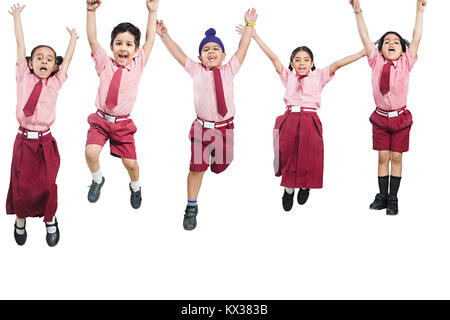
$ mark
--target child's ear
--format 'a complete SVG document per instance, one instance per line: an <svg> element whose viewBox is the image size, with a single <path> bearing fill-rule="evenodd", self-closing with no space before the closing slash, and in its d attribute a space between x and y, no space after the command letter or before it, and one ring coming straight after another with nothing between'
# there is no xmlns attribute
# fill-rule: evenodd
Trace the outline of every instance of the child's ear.
<svg viewBox="0 0 450 320"><path fill-rule="evenodd" d="M291 61L290 66L295 70L294 64L293 64Z"/></svg>
<svg viewBox="0 0 450 320"><path fill-rule="evenodd" d="M29 69L33 70L32 62L31 58L29 59L27 59Z"/></svg>
<svg viewBox="0 0 450 320"><path fill-rule="evenodd" d="M198 56L199 61L202 62L203 62L201 56Z"/></svg>

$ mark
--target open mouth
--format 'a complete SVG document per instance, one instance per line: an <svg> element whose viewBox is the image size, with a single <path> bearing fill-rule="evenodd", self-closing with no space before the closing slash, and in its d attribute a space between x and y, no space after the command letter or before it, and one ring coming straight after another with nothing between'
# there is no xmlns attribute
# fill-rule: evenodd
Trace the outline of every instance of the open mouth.
<svg viewBox="0 0 450 320"><path fill-rule="evenodd" d="M299 67L298 69L300 73L308 72L306 71L308 70L304 67Z"/></svg>
<svg viewBox="0 0 450 320"><path fill-rule="evenodd" d="M41 74L43 74L47 73L47 68L45 67L41 67L39 71L40 71Z"/></svg>
<svg viewBox="0 0 450 320"><path fill-rule="evenodd" d="M212 57L208 57L208 60L211 62L213 62L217 59L215 57L211 56Z"/></svg>
<svg viewBox="0 0 450 320"><path fill-rule="evenodd" d="M120 61L123 62L125 62L127 60L128 56L127 54L119 54L118 56Z"/></svg>
<svg viewBox="0 0 450 320"><path fill-rule="evenodd" d="M389 48L388 50L389 54L393 54L397 51L393 48Z"/></svg>

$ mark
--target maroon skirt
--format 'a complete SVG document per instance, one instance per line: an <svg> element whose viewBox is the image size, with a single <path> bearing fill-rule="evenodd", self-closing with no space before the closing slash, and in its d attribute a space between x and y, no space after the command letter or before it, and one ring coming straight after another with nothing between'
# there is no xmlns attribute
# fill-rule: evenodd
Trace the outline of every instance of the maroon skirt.
<svg viewBox="0 0 450 320"><path fill-rule="evenodd" d="M56 141L50 133L37 139L28 139L23 135L18 133L15 140L12 160L10 184L6 204L6 210L7 214L14 214L21 219L31 217L44 217L44 222L51 222L57 209L57 190L56 179L60 164L60 158Z"/></svg>
<svg viewBox="0 0 450 320"><path fill-rule="evenodd" d="M281 186L289 188L322 188L323 184L324 148L322 134L322 124L316 112L303 111L301 112L291 112L287 111L284 115L280 116L276 119L273 135L274 143L274 162L275 176L282 176Z"/></svg>

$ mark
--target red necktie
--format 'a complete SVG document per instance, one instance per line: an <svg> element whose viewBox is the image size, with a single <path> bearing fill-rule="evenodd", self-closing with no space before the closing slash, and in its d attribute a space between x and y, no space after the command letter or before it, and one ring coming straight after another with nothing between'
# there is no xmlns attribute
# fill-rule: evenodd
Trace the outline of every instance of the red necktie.
<svg viewBox="0 0 450 320"><path fill-rule="evenodd" d="M384 64L380 80L380 91L383 95L387 94L390 90L390 79L391 67L393 64L393 62L392 61L388 61L388 62Z"/></svg>
<svg viewBox="0 0 450 320"><path fill-rule="evenodd" d="M216 95L218 109L218 113L223 117L225 117L228 111L226 106L223 88L222 80L220 72L221 71L217 68L212 68L214 79Z"/></svg>
<svg viewBox="0 0 450 320"><path fill-rule="evenodd" d="M112 78L110 85L105 103L108 109L112 109L113 108L117 105L118 101L118 96L120 85L122 74L122 72L124 67L120 65L118 69L115 73Z"/></svg>
<svg viewBox="0 0 450 320"><path fill-rule="evenodd" d="M33 115L35 111L42 89L43 85L42 80L39 80L35 85L28 99L28 100L23 109L23 111L26 117L29 117Z"/></svg>

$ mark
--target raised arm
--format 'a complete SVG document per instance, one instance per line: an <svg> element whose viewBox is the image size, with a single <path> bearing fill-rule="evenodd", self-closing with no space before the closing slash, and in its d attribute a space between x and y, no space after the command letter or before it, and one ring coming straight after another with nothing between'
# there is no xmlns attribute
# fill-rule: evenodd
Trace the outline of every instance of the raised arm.
<svg viewBox="0 0 450 320"><path fill-rule="evenodd" d="M87 6L87 29L86 27L88 40L91 50L92 54L95 55L100 46L97 39L96 15L96 11L97 9L101 4L101 0L86 0Z"/></svg>
<svg viewBox="0 0 450 320"><path fill-rule="evenodd" d="M17 46L17 64L19 65L25 61L26 59L26 52L23 32L20 14L23 9L24 9L25 5L21 6L18 4L14 4L9 12L14 18L14 28Z"/></svg>
<svg viewBox="0 0 450 320"><path fill-rule="evenodd" d="M417 7L416 16L415 27L413 33L413 37L410 45L409 48L410 54L414 59L417 55L418 48L422 37L423 27L423 14L428 1L424 0L417 0Z"/></svg>
<svg viewBox="0 0 450 320"><path fill-rule="evenodd" d="M156 32L160 37L162 41L166 47L175 59L184 67L186 63L187 56L186 55L180 47L174 42L170 36L167 31L167 27L164 24L162 20L157 20L156 25Z"/></svg>
<svg viewBox="0 0 450 320"><path fill-rule="evenodd" d="M146 40L142 48L143 49L145 53L145 57L146 61L147 61L149 57L152 50L155 38L156 31L157 11L159 4L159 0L146 0L147 6L149 12L148 17L148 21L146 35Z"/></svg>
<svg viewBox="0 0 450 320"><path fill-rule="evenodd" d="M346 57L342 59L337 61L330 65L330 75L332 75L339 69L362 58L362 57L366 56L366 50L364 49L359 52L352 55Z"/></svg>
<svg viewBox="0 0 450 320"><path fill-rule="evenodd" d="M255 9L248 9L245 15L245 19L246 25L242 33L242 34L238 49L235 55L238 59L241 65L243 63L251 40L252 36L253 29L257 19L257 14Z"/></svg>
<svg viewBox="0 0 450 320"><path fill-rule="evenodd" d="M252 29L252 37L256 42L261 49L267 56L271 61L275 68L277 73L281 75L283 68L283 66L281 62L274 52L267 46L259 36L256 31L256 29ZM241 35L244 31L244 25L240 25L236 27L236 31Z"/></svg>
<svg viewBox="0 0 450 320"><path fill-rule="evenodd" d="M68 31L70 35L70 39L68 47L65 54L63 62L60 67L64 72L65 73L67 73L67 71L71 62L75 50L76 44L76 42L79 37L75 29L71 29L67 28Z"/></svg>
<svg viewBox="0 0 450 320"><path fill-rule="evenodd" d="M369 36L367 27L366 26L362 13L359 0L349 0L350 3L353 8L356 18L358 30L360 36L367 55L368 56L370 56L373 45L374 45Z"/></svg>

